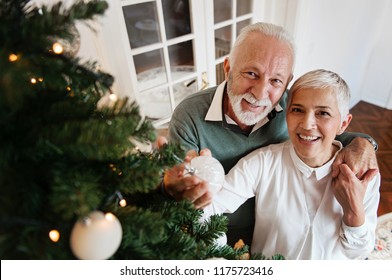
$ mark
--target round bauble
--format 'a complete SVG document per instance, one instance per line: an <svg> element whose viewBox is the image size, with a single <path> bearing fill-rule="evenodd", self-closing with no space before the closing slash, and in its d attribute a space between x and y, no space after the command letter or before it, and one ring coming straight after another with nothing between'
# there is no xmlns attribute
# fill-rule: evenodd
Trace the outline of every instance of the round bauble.
<svg viewBox="0 0 392 280"><path fill-rule="evenodd" d="M122 238L122 227L117 217L110 213L105 214L100 211L94 211L84 218L76 222L72 230L70 238L70 244L72 252L78 259L93 260L101 260L110 258L117 250L120 245Z"/></svg>
<svg viewBox="0 0 392 280"><path fill-rule="evenodd" d="M194 176L195 175L209 183L209 188L210 192L215 193L219 191L222 187L224 181L225 175L224 169L220 162L216 159L212 157L208 156L199 156L192 159L190 164L195 170Z"/></svg>

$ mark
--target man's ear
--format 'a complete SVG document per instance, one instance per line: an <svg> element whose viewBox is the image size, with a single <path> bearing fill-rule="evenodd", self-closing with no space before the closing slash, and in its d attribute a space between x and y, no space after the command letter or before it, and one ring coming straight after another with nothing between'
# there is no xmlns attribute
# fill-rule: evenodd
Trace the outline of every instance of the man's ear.
<svg viewBox="0 0 392 280"><path fill-rule="evenodd" d="M229 74L230 70L230 64L229 57L226 57L224 61L223 67L225 75L225 79L227 82Z"/></svg>
<svg viewBox="0 0 392 280"><path fill-rule="evenodd" d="M289 83L290 85L290 83L293 79L294 75L293 77L293 74L291 74L288 81L287 85L287 87Z"/></svg>
<svg viewBox="0 0 392 280"><path fill-rule="evenodd" d="M293 79L294 76L293 75L292 73L288 79L285 89L285 92L287 90L290 83Z"/></svg>
<svg viewBox="0 0 392 280"><path fill-rule="evenodd" d="M352 119L352 115L351 114L347 114L346 118L343 121L340 128L337 133L337 135L339 135L343 133L346 129L350 123Z"/></svg>

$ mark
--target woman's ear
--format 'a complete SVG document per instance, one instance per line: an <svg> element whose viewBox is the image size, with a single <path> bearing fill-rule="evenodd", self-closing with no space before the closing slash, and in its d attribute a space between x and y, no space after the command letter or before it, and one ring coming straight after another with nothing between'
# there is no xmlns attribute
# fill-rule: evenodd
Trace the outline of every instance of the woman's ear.
<svg viewBox="0 0 392 280"><path fill-rule="evenodd" d="M343 133L346 129L350 123L352 119L352 115L351 114L347 114L346 118L343 121L340 128L337 133L337 135L339 135Z"/></svg>

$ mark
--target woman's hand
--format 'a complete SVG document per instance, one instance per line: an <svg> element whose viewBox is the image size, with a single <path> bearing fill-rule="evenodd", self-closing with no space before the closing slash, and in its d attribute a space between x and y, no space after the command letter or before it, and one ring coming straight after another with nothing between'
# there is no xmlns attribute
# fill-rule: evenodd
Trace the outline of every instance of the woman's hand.
<svg viewBox="0 0 392 280"><path fill-rule="evenodd" d="M363 176L362 180L358 179L348 165L342 163L339 167L340 171L337 178L333 179L332 184L334 194L337 200L342 207L344 212L343 217L344 223L348 226L354 227L361 226L365 221L365 211L364 204L363 200L366 192L367 186L374 176L378 173L378 169L371 169L366 172Z"/></svg>

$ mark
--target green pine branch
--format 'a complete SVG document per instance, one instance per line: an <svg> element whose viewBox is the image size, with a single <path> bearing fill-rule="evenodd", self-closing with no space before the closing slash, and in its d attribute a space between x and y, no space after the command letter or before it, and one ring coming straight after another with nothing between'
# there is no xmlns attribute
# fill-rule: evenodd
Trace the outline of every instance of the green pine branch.
<svg viewBox="0 0 392 280"><path fill-rule="evenodd" d="M178 202L161 194L158 187L164 170L184 159L185 152L180 146L170 145L145 151L138 148L138 142L149 146L156 139L156 132L151 122L141 116L137 104L123 98L111 105L98 106L98 102L108 95L114 79L110 74L99 71L96 62L84 62L67 52L56 54L52 49L53 42L73 42L76 36L74 27L77 20L88 24L107 9L108 4L102 0L78 1L67 8L61 1L51 6L35 7L29 0L0 0L0 206L0 259L74 259L69 242L73 226L81 218L96 210L112 212L121 221L123 236L120 247L111 259L202 259L221 256L230 259L239 259L247 249L235 250L227 246L215 247L215 239L226 231L226 217L217 215L206 221L201 221L201 211L194 208L192 203L185 201ZM48 238L49 230L59 230L60 238L56 243ZM127 205L123 208L119 204L120 199L125 199Z"/></svg>

